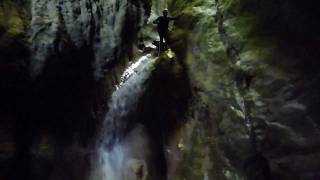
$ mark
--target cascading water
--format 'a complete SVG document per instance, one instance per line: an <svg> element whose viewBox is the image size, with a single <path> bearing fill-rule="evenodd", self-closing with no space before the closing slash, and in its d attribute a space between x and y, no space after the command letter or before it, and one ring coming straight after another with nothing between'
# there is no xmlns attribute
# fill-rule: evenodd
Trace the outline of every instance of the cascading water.
<svg viewBox="0 0 320 180"><path fill-rule="evenodd" d="M146 89L146 82L154 68L156 60L151 54L143 56L135 63L130 66L124 73L121 79L122 81L112 95L109 105L109 110L106 115L104 122L97 144L97 157L93 159L94 169L91 176L91 180L126 180L136 179L138 175L141 179L147 173L145 161L138 159L143 159L143 157L134 157L134 151L140 151L139 155L148 153L147 152L143 153L147 139L143 132L143 128L138 125L137 126L128 136L124 137L124 135L126 128L130 122L130 118L129 114L134 111L140 97Z"/></svg>
<svg viewBox="0 0 320 180"><path fill-rule="evenodd" d="M153 0L152 3L153 4L152 7L152 13L157 15L161 15L162 14L162 10L166 8L167 8L167 0Z"/></svg>

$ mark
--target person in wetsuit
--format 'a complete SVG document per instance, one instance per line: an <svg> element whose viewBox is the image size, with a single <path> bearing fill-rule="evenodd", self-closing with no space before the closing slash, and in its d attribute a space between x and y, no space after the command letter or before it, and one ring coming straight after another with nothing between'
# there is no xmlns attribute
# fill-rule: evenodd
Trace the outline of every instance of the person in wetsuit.
<svg viewBox="0 0 320 180"><path fill-rule="evenodd" d="M165 49L167 49L167 45L170 44L169 35L169 22L173 20L175 20L179 17L168 17L168 10L166 9L164 10L163 11L163 16L160 16L152 23L157 24L157 29L159 34L160 40L160 46L159 48L163 47L164 44ZM165 44L164 42L165 39Z"/></svg>

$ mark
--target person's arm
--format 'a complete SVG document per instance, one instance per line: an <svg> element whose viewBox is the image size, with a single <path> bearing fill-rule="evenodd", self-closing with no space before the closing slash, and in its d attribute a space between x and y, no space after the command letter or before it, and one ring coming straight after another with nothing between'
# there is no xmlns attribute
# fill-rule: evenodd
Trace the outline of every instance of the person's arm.
<svg viewBox="0 0 320 180"><path fill-rule="evenodd" d="M169 17L169 20L175 20L179 19L183 14L184 16L184 13L180 14L179 16L175 17Z"/></svg>
<svg viewBox="0 0 320 180"><path fill-rule="evenodd" d="M153 24L158 24L160 19L160 17L157 18L157 19L153 21Z"/></svg>

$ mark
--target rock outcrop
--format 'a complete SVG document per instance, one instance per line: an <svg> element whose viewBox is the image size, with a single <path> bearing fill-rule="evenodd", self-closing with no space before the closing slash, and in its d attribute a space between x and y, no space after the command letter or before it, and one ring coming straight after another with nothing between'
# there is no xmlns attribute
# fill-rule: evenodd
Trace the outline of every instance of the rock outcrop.
<svg viewBox="0 0 320 180"><path fill-rule="evenodd" d="M187 158L195 160L184 168L185 176L194 179L241 179L246 177L250 179L261 179L263 175L265 179L315 179L319 177L318 171L320 167L316 160L319 155L319 120L318 115L314 110L319 104L319 75L317 70L319 56L316 51L319 40L317 34L319 27L315 18L318 14L311 4L307 2L299 3L288 1L283 2L239 1L228 0L214 1L207 0L187 1L169 1L169 8L175 15L184 12L185 16L176 23L178 27L172 35L175 40L174 48L183 55L189 71L189 76L199 103L198 107L193 108L196 115L192 118L197 125L194 130L195 142L191 142ZM188 171L188 168L197 169L200 171ZM202 163L197 162L197 158L203 159ZM206 163L209 157L211 164ZM211 150L204 151L205 147Z"/></svg>
<svg viewBox="0 0 320 180"><path fill-rule="evenodd" d="M101 125L101 120L107 109L106 101L120 79L121 73L129 61L132 61L136 53L135 45L138 41L139 32L150 13L151 1L129 0L118 1L100 0L83 0L79 1L69 0L30 0L8 1L0 1L0 57L1 79L0 86L1 90L0 117L0 158L1 164L0 179L62 179L66 178L86 179L90 166L88 156L93 155L87 147L92 143L98 129Z"/></svg>
<svg viewBox="0 0 320 180"><path fill-rule="evenodd" d="M137 35L139 30L144 24L149 11L150 6L147 1L108 1L102 0L98 1L84 0L78 1L58 0L54 1L34 0L32 3L32 32L33 51L33 70L35 74L41 73L44 67L48 63L48 58L57 54L62 54L70 48L80 49L86 46L90 47L94 56L92 60L92 66L95 72L95 79L103 78L105 67L111 66L124 57L128 57L131 61L133 57L132 44L137 41Z"/></svg>

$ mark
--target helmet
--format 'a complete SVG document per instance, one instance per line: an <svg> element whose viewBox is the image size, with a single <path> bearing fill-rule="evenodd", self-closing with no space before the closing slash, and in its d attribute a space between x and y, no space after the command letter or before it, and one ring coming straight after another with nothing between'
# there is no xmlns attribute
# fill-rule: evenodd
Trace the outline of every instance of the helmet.
<svg viewBox="0 0 320 180"><path fill-rule="evenodd" d="M164 9L163 12L164 13L168 13L168 9Z"/></svg>

